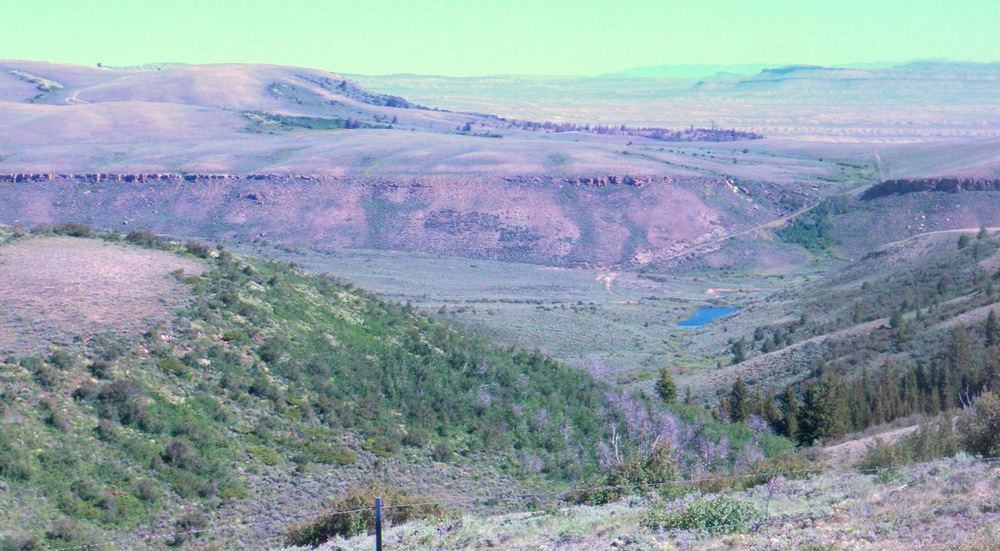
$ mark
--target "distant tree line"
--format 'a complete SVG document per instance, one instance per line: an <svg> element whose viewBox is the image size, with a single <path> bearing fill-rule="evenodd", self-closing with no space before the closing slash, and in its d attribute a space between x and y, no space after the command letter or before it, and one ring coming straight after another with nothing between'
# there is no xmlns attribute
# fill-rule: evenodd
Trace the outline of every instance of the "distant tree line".
<svg viewBox="0 0 1000 551"><path fill-rule="evenodd" d="M752 339L730 340L733 364L743 362L755 353L769 353L817 335L829 334L860 323L888 318L888 323L857 335L825 343L825 353L805 366L805 379L778 391L752 391L740 376L721 397L714 411L718 418L736 422L755 416L765 419L775 432L807 445L916 414L932 415L958 408L967 408L980 396L988 392L1000 395L1000 318L992 308L984 321L967 325L960 323L943 332L934 327L963 313L995 303L995 283L1000 280L1000 271L986 273L976 261L996 253L997 245L984 230L974 238L964 235L950 254L875 285L865 282L846 301L844 295L837 298L847 314L821 324L805 314L792 322L755 328ZM888 357L873 369L871 357L880 354ZM817 310L832 306L816 305Z"/></svg>
<svg viewBox="0 0 1000 551"><path fill-rule="evenodd" d="M695 128L692 124L689 128L680 130L656 127L637 127L625 125L595 125L564 122L560 123L510 120L507 128L518 128L530 131L560 132L575 132L605 135L619 135L641 137L662 141L675 142L691 142L695 141L720 142L764 139L763 135L731 129L701 128Z"/></svg>

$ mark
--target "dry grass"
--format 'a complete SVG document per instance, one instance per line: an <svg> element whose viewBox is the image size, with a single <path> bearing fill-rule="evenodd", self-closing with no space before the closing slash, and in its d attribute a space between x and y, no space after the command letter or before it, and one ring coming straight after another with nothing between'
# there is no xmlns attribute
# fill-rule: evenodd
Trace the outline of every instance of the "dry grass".
<svg viewBox="0 0 1000 551"><path fill-rule="evenodd" d="M134 331L145 322L164 318L168 312L185 302L189 294L171 273L181 269L186 276L201 274L205 267L197 261L179 258L169 253L92 240L64 237L27 239L0 248L0 351L9 352L37 351L49 343L65 343L76 337L102 331Z"/></svg>
<svg viewBox="0 0 1000 551"><path fill-rule="evenodd" d="M653 506L674 510L695 499L693 495L658 504L633 498L601 507L578 506L482 518L466 515L435 522L416 522L386 529L384 540L391 549L561 549L572 550L609 549L657 550L662 549L765 549L782 550L815 549L885 550L998 549L998 492L1000 488L1000 469L961 455L955 458L907 467L885 475L868 475L851 472L823 474L806 480L784 480L732 494L733 498L767 513L768 522L743 534L713 535L692 531L658 531L640 527L640 520ZM320 549L362 550L374 548L372 536L330 541Z"/></svg>

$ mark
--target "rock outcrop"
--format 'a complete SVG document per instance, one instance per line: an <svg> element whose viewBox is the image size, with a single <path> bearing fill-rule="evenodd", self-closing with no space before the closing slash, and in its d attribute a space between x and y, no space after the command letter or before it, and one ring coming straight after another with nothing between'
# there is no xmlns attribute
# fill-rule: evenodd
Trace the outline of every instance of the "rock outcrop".
<svg viewBox="0 0 1000 551"><path fill-rule="evenodd" d="M956 178L931 178L897 179L889 180L874 185L866 190L861 196L861 200L868 201L890 195L897 195L921 192L935 192L956 193L968 191L1000 191L1000 179L976 178Z"/></svg>

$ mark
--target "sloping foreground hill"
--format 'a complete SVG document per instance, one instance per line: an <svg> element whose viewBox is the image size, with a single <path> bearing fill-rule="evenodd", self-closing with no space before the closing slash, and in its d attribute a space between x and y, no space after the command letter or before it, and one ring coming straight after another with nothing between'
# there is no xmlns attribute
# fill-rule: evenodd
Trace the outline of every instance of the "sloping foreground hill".
<svg viewBox="0 0 1000 551"><path fill-rule="evenodd" d="M8 339L0 370L0 539L10 545L63 546L203 527L218 517L273 523L242 532L226 545L259 547L284 529L290 517L313 512L335 493L377 474L402 487L433 488L439 498L456 491L471 496L494 484L513 490L518 480L539 472L551 479L586 478L597 469L596 447L607 425L603 391L589 376L532 353L498 349L447 328L426 315L388 303L330 279L304 275L288 266L242 258L195 243L170 244L148 232L103 236L104 242L78 238L6 234L0 252L0 277L19 292L2 295L4 334L21 335L23 328L44 325L30 344ZM59 296L70 282L90 297L90 316L60 313ZM88 235L86 226L66 225L55 228L62 234ZM164 541L130 542L128 547L160 546Z"/></svg>
<svg viewBox="0 0 1000 551"><path fill-rule="evenodd" d="M488 549L522 550L553 549L581 551L599 549L654 550L787 549L818 550L934 550L979 551L1000 549L998 502L1000 472L995 463L964 456L877 472L831 472L804 479L777 477L770 483L719 497L694 493L675 499L633 498L602 506L554 507L493 517L459 516L440 522L416 522L388 529L384 537L390 549L410 551L429 549ZM320 550L364 551L374 548L373 536L333 540Z"/></svg>

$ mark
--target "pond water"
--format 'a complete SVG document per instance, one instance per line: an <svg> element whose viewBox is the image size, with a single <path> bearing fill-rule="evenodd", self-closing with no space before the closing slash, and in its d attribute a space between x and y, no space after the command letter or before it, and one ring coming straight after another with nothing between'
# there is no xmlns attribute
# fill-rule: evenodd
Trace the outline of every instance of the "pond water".
<svg viewBox="0 0 1000 551"><path fill-rule="evenodd" d="M699 328L708 323L718 318L737 312L739 308L714 307L712 308L699 308L694 316L678 323L679 327L690 328Z"/></svg>

